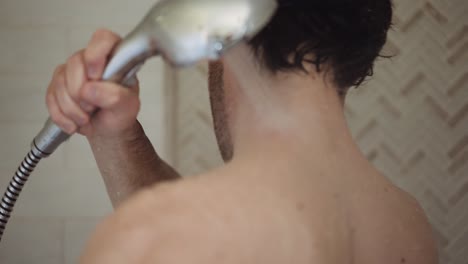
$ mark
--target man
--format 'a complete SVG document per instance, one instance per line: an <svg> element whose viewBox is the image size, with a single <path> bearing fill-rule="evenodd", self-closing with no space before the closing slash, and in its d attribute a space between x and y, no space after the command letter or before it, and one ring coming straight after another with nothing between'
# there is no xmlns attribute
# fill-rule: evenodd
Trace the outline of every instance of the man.
<svg viewBox="0 0 468 264"><path fill-rule="evenodd" d="M67 63L57 68L47 94L47 102L52 119L69 134L78 132L86 136L90 143L116 212L99 226L81 259L82 263L318 263L351 263L368 264L404 263L427 264L436 263L437 255L430 227L422 209L414 199L393 185L369 164L353 141L343 115L343 101L348 88L361 84L370 73L384 43L391 23L392 9L390 0L347 0L337 1L292 0L279 2L279 10L267 27L247 44L239 45L220 61L211 63L209 83L214 122L219 145L227 165L181 181L175 171L158 157L136 119L139 108L138 85L127 89L115 84L100 81L107 57L120 38L109 31L101 30L95 33L87 48L70 57ZM89 114L96 108L102 109L91 119Z"/></svg>

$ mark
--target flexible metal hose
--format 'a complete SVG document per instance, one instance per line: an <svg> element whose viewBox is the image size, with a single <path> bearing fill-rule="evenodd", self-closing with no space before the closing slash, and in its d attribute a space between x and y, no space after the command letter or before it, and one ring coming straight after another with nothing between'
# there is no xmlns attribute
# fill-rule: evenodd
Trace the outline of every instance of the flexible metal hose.
<svg viewBox="0 0 468 264"><path fill-rule="evenodd" d="M33 148L26 156L20 165L10 183L7 189L2 198L0 205L0 242L16 202L22 190L30 175L33 171L41 159L47 155L40 154L40 152Z"/></svg>

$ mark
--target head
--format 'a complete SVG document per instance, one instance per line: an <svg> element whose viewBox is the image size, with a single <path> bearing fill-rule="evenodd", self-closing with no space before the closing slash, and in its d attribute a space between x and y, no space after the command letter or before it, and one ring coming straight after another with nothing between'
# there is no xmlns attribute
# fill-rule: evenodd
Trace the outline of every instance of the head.
<svg viewBox="0 0 468 264"><path fill-rule="evenodd" d="M379 56L387 38L387 33L391 25L392 17L392 5L391 0L332 0L328 1L312 0L278 0L279 6L277 12L267 26L255 37L248 42L251 51L261 68L273 75L280 73L293 74L317 74L330 80L334 89L339 96L344 97L350 88L359 86L365 81L367 77L372 76L375 61ZM224 96L225 88L229 87L228 78L225 79L222 62L215 62L210 64L209 88L216 135L223 159L227 161L233 157L233 147L228 125L229 113L226 108L230 103L228 98Z"/></svg>

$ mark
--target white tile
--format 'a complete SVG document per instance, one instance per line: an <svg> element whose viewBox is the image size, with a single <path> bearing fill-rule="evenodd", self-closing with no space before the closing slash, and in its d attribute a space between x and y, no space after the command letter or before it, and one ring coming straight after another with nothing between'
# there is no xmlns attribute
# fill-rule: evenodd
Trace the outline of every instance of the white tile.
<svg viewBox="0 0 468 264"><path fill-rule="evenodd" d="M30 177L16 205L14 216L33 217L99 217L107 214L112 211L112 207L100 175L97 171L93 170L79 169L67 170L59 168L38 168ZM3 192L10 179L6 177L0 178L0 186ZM11 171L0 170L1 175L7 175Z"/></svg>
<svg viewBox="0 0 468 264"><path fill-rule="evenodd" d="M20 28L12 29L2 26L0 29L0 58L0 73L43 73L52 74L56 66L64 62L66 58L65 49L65 31L58 28Z"/></svg>
<svg viewBox="0 0 468 264"><path fill-rule="evenodd" d="M85 246L96 226L100 221L99 217L94 219L81 219L67 220L65 224L65 233L64 246L65 260L65 264L73 264L78 263L79 258Z"/></svg>
<svg viewBox="0 0 468 264"><path fill-rule="evenodd" d="M31 73L27 74L19 73L0 73L0 83L2 91L6 91L17 92L21 94L26 93L39 93L44 95L44 98L53 73ZM4 100L3 95L0 100Z"/></svg>
<svg viewBox="0 0 468 264"><path fill-rule="evenodd" d="M53 264L62 264L64 260L63 251L64 223L58 220L49 218L11 218L2 240L0 248L0 263L11 264L42 263Z"/></svg>
<svg viewBox="0 0 468 264"><path fill-rule="evenodd" d="M2 91L2 96L0 99L0 122L10 122L21 121L19 122L31 121L36 122L42 120L46 121L48 114L47 109L44 102L45 94L40 92L26 93L21 93L14 91L10 90Z"/></svg>
<svg viewBox="0 0 468 264"><path fill-rule="evenodd" d="M3 25L21 26L28 25L44 25L59 24L62 22L66 21L67 12L63 12L69 9L69 0L43 0L39 1L29 0L2 0L0 3L0 24Z"/></svg>
<svg viewBox="0 0 468 264"><path fill-rule="evenodd" d="M2 95L0 98L0 122L36 122L45 121L48 116L45 100L46 91L52 74L0 74L0 84L2 91Z"/></svg>
<svg viewBox="0 0 468 264"><path fill-rule="evenodd" d="M161 58L156 58L148 61L142 69L141 73L139 75L140 85L141 110L138 117L144 128L146 133L161 156L165 155L164 143L165 139L165 133L167 129L165 122L166 108L167 103L169 100L164 93L164 78L163 71L164 63Z"/></svg>
<svg viewBox="0 0 468 264"><path fill-rule="evenodd" d="M86 0L79 1L67 0L2 0L0 3L0 24L13 25L38 25L42 26L47 25L104 25L124 24L124 22L131 24L137 23L146 13L156 0L140 0L137 5L130 1L124 0L102 0L98 1Z"/></svg>
<svg viewBox="0 0 468 264"><path fill-rule="evenodd" d="M153 0L140 0L137 5L134 2L125 0L102 0L98 1L90 0L84 0L80 1L70 1L68 6L61 11L67 14L67 20L62 22L74 25L96 25L105 26L126 24L135 25L139 22L149 10L152 5L157 1Z"/></svg>
<svg viewBox="0 0 468 264"><path fill-rule="evenodd" d="M142 101L148 100L148 102L154 102L159 103L164 102L164 77L164 72L163 74L164 67L164 63L161 57L156 57L148 60L142 68L138 75L140 82Z"/></svg>

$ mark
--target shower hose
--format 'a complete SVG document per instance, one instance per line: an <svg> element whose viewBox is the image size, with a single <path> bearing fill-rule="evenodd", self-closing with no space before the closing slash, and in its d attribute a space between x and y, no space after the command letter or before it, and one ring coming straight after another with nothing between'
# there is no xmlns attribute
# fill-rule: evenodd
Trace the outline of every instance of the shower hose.
<svg viewBox="0 0 468 264"><path fill-rule="evenodd" d="M41 159L48 156L47 154L41 152L37 148L33 147L31 151L29 152L21 163L15 174L9 184L6 191L3 196L0 205L0 242L16 202L22 190L30 175L33 171Z"/></svg>

